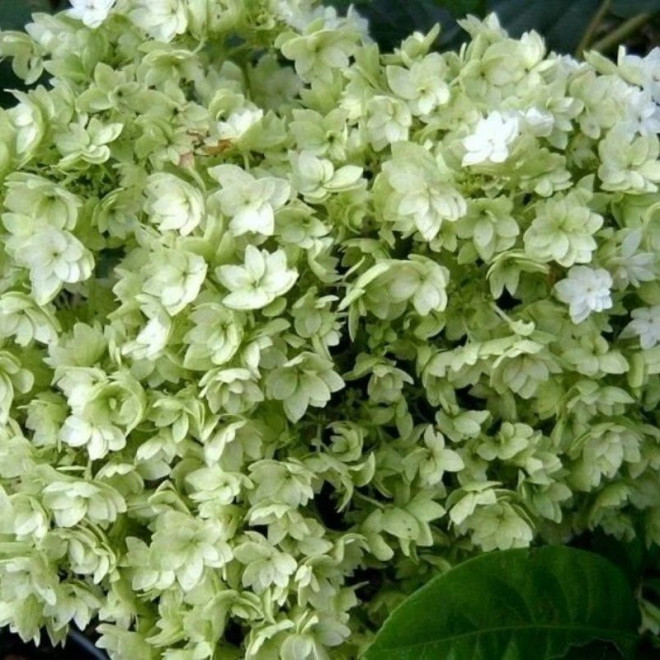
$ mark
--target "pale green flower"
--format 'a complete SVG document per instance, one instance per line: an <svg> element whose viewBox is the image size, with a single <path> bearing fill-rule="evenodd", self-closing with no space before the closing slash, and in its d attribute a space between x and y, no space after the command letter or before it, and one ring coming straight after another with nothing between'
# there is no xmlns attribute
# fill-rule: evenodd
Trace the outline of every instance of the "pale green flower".
<svg viewBox="0 0 660 660"><path fill-rule="evenodd" d="M76 323L67 333L61 334L56 345L52 344L48 346L49 357L46 361L51 367L66 366L92 367L97 365L108 346L99 323L92 326L82 323Z"/></svg>
<svg viewBox="0 0 660 660"><path fill-rule="evenodd" d="M404 460L404 467L408 473L418 473L421 487L433 487L441 482L445 472L460 472L465 466L464 462L459 454L455 451L446 447L445 438L431 426L427 426L423 434L424 446L409 453Z"/></svg>
<svg viewBox="0 0 660 660"><path fill-rule="evenodd" d="M245 565L241 579L244 587L250 587L258 594L264 592L271 584L281 588L287 587L290 578L297 568L297 563L290 555L277 551L259 534L252 532L247 532L245 541L234 548L233 552L236 559Z"/></svg>
<svg viewBox="0 0 660 660"><path fill-rule="evenodd" d="M6 424L9 420L12 405L17 394L24 394L30 391L34 384L35 378L32 372L22 367L21 362L11 353L4 350L0 352L0 424Z"/></svg>
<svg viewBox="0 0 660 660"><path fill-rule="evenodd" d="M309 152L304 151L299 153L293 151L290 155L292 166L292 173L291 180L294 188L303 195L305 199L311 202L320 202L326 199L329 194L350 190L359 187L363 168L353 165L346 165L336 169L330 160L319 158Z"/></svg>
<svg viewBox="0 0 660 660"><path fill-rule="evenodd" d="M61 328L56 318L50 311L37 307L34 302L27 295L13 292L9 292L0 296L0 337L14 337L17 344L24 346L30 344L33 340L45 344L55 344L58 340L58 333Z"/></svg>
<svg viewBox="0 0 660 660"><path fill-rule="evenodd" d="M333 160L342 160L346 159L348 137L347 118L347 112L340 108L336 108L324 116L317 112L310 110L294 109L292 113L294 118L290 125L290 129L294 136L299 151L305 151L320 156L327 155Z"/></svg>
<svg viewBox="0 0 660 660"><path fill-rule="evenodd" d="M147 180L145 210L149 216L150 221L157 225L161 231L175 230L184 236L191 233L201 222L204 215L204 203L202 195L198 190L188 183L171 174L160 172L149 176Z"/></svg>
<svg viewBox="0 0 660 660"><path fill-rule="evenodd" d="M385 201L385 209L390 214L398 230L408 234L418 231L425 240L429 241L435 238L445 222L454 222L464 215L467 209L465 200L452 184L445 180L439 165L422 147L405 144L393 150L393 158L384 163L381 176L392 189Z"/></svg>
<svg viewBox="0 0 660 660"><path fill-rule="evenodd" d="M594 235L602 226L604 218L590 210L587 204L591 196L588 192L577 190L569 192L566 196L558 195L540 204L536 210L536 216L530 227L524 234L525 251L528 255L543 261L553 260L565 267L569 267L576 263L588 263L597 245Z"/></svg>
<svg viewBox="0 0 660 660"><path fill-rule="evenodd" d="M117 451L123 449L126 444L126 437L119 428L111 425L103 425L74 416L70 416L64 423L60 435L61 440L68 445L74 447L86 447L90 459L95 460L105 457L109 451Z"/></svg>
<svg viewBox="0 0 660 660"><path fill-rule="evenodd" d="M158 260L146 267L146 272L150 274L144 283L143 290L158 300L169 314L173 316L181 312L187 305L195 300L206 277L207 265L204 259L198 255L181 250L165 249L157 251L154 256Z"/></svg>
<svg viewBox="0 0 660 660"><path fill-rule="evenodd" d="M221 365L229 361L239 349L242 342L244 332L241 317L234 311L216 303L208 303L198 304L188 317L195 325L184 338L188 345L183 364L188 368L193 369L206 370L213 365Z"/></svg>
<svg viewBox="0 0 660 660"><path fill-rule="evenodd" d="M505 461L511 459L534 444L540 435L540 433L535 433L533 429L527 425L520 423L513 424L505 421L497 435L491 438L487 438L484 442L479 444L476 449L477 454L483 458L490 461L496 458Z"/></svg>
<svg viewBox="0 0 660 660"><path fill-rule="evenodd" d="M25 33L17 31L5 31L0 36L0 51L5 57L9 56L12 57L12 69L15 74L29 85L37 81L43 72L43 61L36 43Z"/></svg>
<svg viewBox="0 0 660 660"><path fill-rule="evenodd" d="M172 324L170 317L164 310L160 309L155 311L149 310L144 310L151 316L145 325L139 332L133 341L127 341L122 348L122 354L129 356L136 360L154 360L161 357L167 346L169 340L171 336Z"/></svg>
<svg viewBox="0 0 660 660"><path fill-rule="evenodd" d="M446 104L450 97L449 87L443 78L446 73L446 65L442 56L436 53L431 53L419 61L415 62L407 69L397 66L388 66L385 71L389 85L396 95L407 101L412 113L417 116L423 116L428 115L439 106Z"/></svg>
<svg viewBox="0 0 660 660"><path fill-rule="evenodd" d="M249 469L251 478L255 485L255 490L251 492L249 496L251 501L256 502L265 501L269 503L276 502L285 504L289 507L295 508L306 504L313 496L312 481L313 473L302 465L296 462L286 462L270 460L262 460L250 465Z"/></svg>
<svg viewBox="0 0 660 660"><path fill-rule="evenodd" d="M358 658L390 610L454 557L560 540L595 529L627 541L642 529L650 540L660 540L658 404L660 397L658 140L660 49L643 58L620 53L616 64L592 52L581 60L549 53L536 32L510 39L494 15L460 21L469 38L460 53L432 53L439 29L411 35L390 52L381 52L355 8L342 12L312 0L75 0L70 14L37 14L24 32L0 32L0 53L30 85L47 69L49 84L14 94L16 105L0 112L0 176L2 184L0 291L0 624L28 638L62 641L71 622L81 629L101 619L99 644L116 660L197 660L226 655L264 660ZM368 570L371 589L356 588Z"/></svg>
<svg viewBox="0 0 660 660"><path fill-rule="evenodd" d="M122 123L103 124L95 117L91 118L88 124L86 115L81 115L78 122L69 124L67 132L59 132L55 137L55 143L59 152L63 156L59 163L60 167L67 168L71 166L81 166L80 161L92 164L100 164L106 162L110 156L110 149L107 145L117 139L124 127Z"/></svg>
<svg viewBox="0 0 660 660"><path fill-rule="evenodd" d="M229 229L236 237L251 231L270 237L275 231L275 211L284 205L290 196L290 188L287 181L273 177L264 177L257 179L237 166L225 164L209 169L209 174L222 185L222 189L215 195L223 213L230 217Z"/></svg>
<svg viewBox="0 0 660 660"><path fill-rule="evenodd" d="M513 246L520 231L518 224L512 216L513 205L509 199L502 197L491 199L472 199L468 201L467 213L456 225L456 232L459 238L471 238L475 250L479 257L489 263L496 253L504 252ZM467 248L465 247L461 250L467 252Z"/></svg>
<svg viewBox="0 0 660 660"><path fill-rule="evenodd" d="M323 29L321 21L316 21L308 26L304 34L284 33L276 41L276 45L287 59L294 61L296 72L304 81L319 80L326 83L332 81L332 70L343 70L349 65L349 57L356 51L358 34L347 29L341 30L333 30Z"/></svg>
<svg viewBox="0 0 660 660"><path fill-rule="evenodd" d="M211 521L199 520L179 511L167 511L158 517L151 547L153 565L160 571L173 571L179 584L184 591L188 591L195 587L202 580L205 569L223 568L232 558L232 551L224 540L222 527Z"/></svg>
<svg viewBox="0 0 660 660"><path fill-rule="evenodd" d="M4 184L7 190L7 194L4 198L4 206L11 212L32 218L39 224L47 225L62 230L71 230L75 228L82 203L81 199L56 183L35 175L16 172L7 177ZM13 233L21 233L22 227L17 227L13 232L3 215L3 220L7 229Z"/></svg>
<svg viewBox="0 0 660 660"><path fill-rule="evenodd" d="M602 163L598 169L598 175L605 190L639 193L646 192L654 192L658 190L657 184L660 180L660 142L657 135L645 135L636 137L630 140L625 130L613 128L599 144L599 153Z"/></svg>
<svg viewBox="0 0 660 660"><path fill-rule="evenodd" d="M343 388L344 384L343 380L332 368L332 363L328 360L313 353L302 353L285 363L279 368L268 374L265 382L267 397L283 402L285 411L288 418L293 422L300 420L309 406L324 407L331 398L333 393Z"/></svg>
<svg viewBox="0 0 660 660"><path fill-rule="evenodd" d="M371 144L377 151L381 150L395 142L407 140L412 122L412 116L408 106L402 101L386 96L377 95L371 98L367 104L368 117L366 126Z"/></svg>
<svg viewBox="0 0 660 660"><path fill-rule="evenodd" d="M285 294L294 284L298 276L297 270L287 268L286 254L281 250L271 253L265 250L260 250L249 244L245 251L245 261L243 266L229 265L220 266L216 271L216 275L222 285L231 292L223 298L223 304L232 309L241 310L259 309L266 306L279 296Z"/></svg>
<svg viewBox="0 0 660 660"><path fill-rule="evenodd" d="M33 150L37 148L44 135L47 120L41 107L29 95L21 94L19 98L22 101L7 112L8 119L14 131L12 148L18 155L28 159Z"/></svg>
<svg viewBox="0 0 660 660"><path fill-rule="evenodd" d="M201 395L207 397L210 409L214 413L220 411L233 414L246 411L264 399L264 395L249 370L242 368L216 368L207 372L198 383L202 386Z"/></svg>
<svg viewBox="0 0 660 660"><path fill-rule="evenodd" d="M252 129L260 123L263 117L263 111L257 108L245 107L232 113L223 121L218 122L216 129L218 139L223 140L238 141Z"/></svg>
<svg viewBox="0 0 660 660"><path fill-rule="evenodd" d="M109 486L99 482L95 483L83 481L68 480L51 482L43 489L43 506L53 514L56 525L63 527L72 527L80 522L84 517L92 523L105 527L116 520L117 516L126 511L126 502L120 494Z"/></svg>
<svg viewBox="0 0 660 660"><path fill-rule="evenodd" d="M9 249L16 252L16 260L29 269L33 295L38 305L43 306L52 300L59 292L64 284L71 284L84 281L91 276L94 263L92 253L70 232L54 229L38 230L32 235L24 239L17 239L10 242Z"/></svg>
<svg viewBox="0 0 660 660"><path fill-rule="evenodd" d="M534 536L532 527L522 510L515 506L506 502L499 502L492 505L478 508L470 517L467 524L473 529L471 540L484 551L501 550L520 547L527 547L532 541Z"/></svg>
<svg viewBox="0 0 660 660"><path fill-rule="evenodd" d="M187 25L187 19L185 5L179 0L139 0L130 6L130 10L127 14L133 23L150 34L154 39L164 42L169 42L177 35L185 32Z"/></svg>

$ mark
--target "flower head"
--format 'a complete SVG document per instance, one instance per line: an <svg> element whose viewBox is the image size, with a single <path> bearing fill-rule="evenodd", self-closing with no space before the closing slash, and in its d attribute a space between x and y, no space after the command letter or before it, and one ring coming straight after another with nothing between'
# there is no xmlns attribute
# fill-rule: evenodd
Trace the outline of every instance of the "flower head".
<svg viewBox="0 0 660 660"><path fill-rule="evenodd" d="M555 285L557 296L561 301L569 304L569 312L573 323L581 323L593 312L599 312L612 307L611 290L613 282L610 273L602 268L596 269L584 266L574 266L569 270L568 277L562 280Z"/></svg>
<svg viewBox="0 0 660 660"><path fill-rule="evenodd" d="M93 28L97 28L105 21L116 1L117 0L70 0L71 8L68 12L69 15L80 20L88 27Z"/></svg>
<svg viewBox="0 0 660 660"><path fill-rule="evenodd" d="M498 111L494 111L486 117L479 120L472 134L463 139L463 145L466 151L462 161L463 165L474 165L484 163L503 163L509 156L509 149L517 137L519 130L519 120L517 116L512 114L504 114Z"/></svg>

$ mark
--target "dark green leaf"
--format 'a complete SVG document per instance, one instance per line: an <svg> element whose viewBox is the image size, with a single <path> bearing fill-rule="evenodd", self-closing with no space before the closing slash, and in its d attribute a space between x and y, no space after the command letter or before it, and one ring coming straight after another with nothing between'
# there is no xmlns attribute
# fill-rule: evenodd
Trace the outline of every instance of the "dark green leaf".
<svg viewBox="0 0 660 660"><path fill-rule="evenodd" d="M578 548L596 553L616 564L619 569L626 575L632 588L636 588L640 580L647 552L642 529L631 541L619 540L597 529L574 540L573 545Z"/></svg>
<svg viewBox="0 0 660 660"><path fill-rule="evenodd" d="M404 2L397 0L360 0L355 4L362 15L369 19L372 36L385 51L396 46L414 30L426 32L437 22L442 25L441 44L444 48L456 48L468 38L457 26L454 16L460 17L470 13L481 15L494 11L498 14L501 24L513 37L518 37L524 32L534 29L545 37L549 49L564 53L574 52L591 19L601 4L601 0L408 0ZM350 3L345 0L329 0L332 4L343 10Z"/></svg>
<svg viewBox="0 0 660 660"><path fill-rule="evenodd" d="M615 15L625 18L633 17L633 16L644 13L654 13L660 11L660 0L613 0L610 9Z"/></svg>
<svg viewBox="0 0 660 660"><path fill-rule="evenodd" d="M613 643L598 640L589 643L583 646L576 646L571 648L566 655L562 656L562 660L621 660L623 657L621 653Z"/></svg>
<svg viewBox="0 0 660 660"><path fill-rule="evenodd" d="M568 547L545 547L533 550L519 549L486 554L465 562L430 582L404 602L389 618L366 654L366 660L520 660L547 660L560 657L573 645L599 640L614 642L627 658L631 656L638 641L636 630L639 620L637 604L626 578L617 567L598 555Z"/></svg>
<svg viewBox="0 0 660 660"><path fill-rule="evenodd" d="M435 4L448 10L457 18L462 18L469 14L477 15L482 17L486 15L488 6L488 0L436 0Z"/></svg>

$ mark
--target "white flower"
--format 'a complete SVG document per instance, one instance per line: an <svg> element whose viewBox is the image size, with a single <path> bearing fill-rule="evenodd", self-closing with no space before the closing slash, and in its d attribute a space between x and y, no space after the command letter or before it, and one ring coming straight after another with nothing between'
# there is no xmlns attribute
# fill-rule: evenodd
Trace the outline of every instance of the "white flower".
<svg viewBox="0 0 660 660"><path fill-rule="evenodd" d="M281 250L271 253L259 250L252 245L248 245L245 252L245 266L229 265L223 265L216 270L216 274L222 285L231 291L223 300L223 304L232 309L242 310L257 309L264 307L273 301L277 297L287 292L294 284L298 275L296 269L288 269L285 252Z"/></svg>
<svg viewBox="0 0 660 660"><path fill-rule="evenodd" d="M91 276L94 265L93 256L75 236L69 232L48 228L33 235L17 247L16 260L29 267L33 294L37 304L44 305L55 297L60 290L63 283L74 283L84 281Z"/></svg>
<svg viewBox="0 0 660 660"><path fill-rule="evenodd" d="M231 114L226 121L220 121L217 125L217 135L220 140L237 140L245 133L262 119L263 115L263 110L259 109L244 108Z"/></svg>
<svg viewBox="0 0 660 660"><path fill-rule="evenodd" d="M637 84L641 84L645 90L650 92L656 102L660 102L660 47L654 47L644 58L634 55L626 55L624 50L620 51L618 60L619 68L628 80Z"/></svg>
<svg viewBox="0 0 660 660"><path fill-rule="evenodd" d="M432 53L420 61L413 63L410 69L398 66L387 66L386 71L387 80L390 87L399 97L408 101L411 112L416 116L427 115L437 107L446 104L450 97L449 87L443 79L447 67L443 58L439 53Z"/></svg>
<svg viewBox="0 0 660 660"><path fill-rule="evenodd" d="M147 201L145 207L146 212L150 215L150 220L159 226L161 230L177 230L184 236L192 232L201 222L204 211L204 201L200 191L188 183L171 174L160 172L150 175L147 181Z"/></svg>
<svg viewBox="0 0 660 660"><path fill-rule="evenodd" d="M503 114L495 110L485 118L480 119L473 133L462 140L467 151L462 160L463 165L472 165L485 162L498 163L504 162L509 157L509 147L517 137L519 130L519 117L511 114Z"/></svg>
<svg viewBox="0 0 660 660"><path fill-rule="evenodd" d="M181 34L187 29L187 18L185 8L181 0L136 0L135 7L131 9L129 16L133 23L144 30L155 39L164 42L170 42L177 34Z"/></svg>
<svg viewBox="0 0 660 660"><path fill-rule="evenodd" d="M552 114L546 110L540 109L537 107L532 107L521 113L520 117L521 123L523 128L536 137L546 137L550 135L554 127L555 120Z"/></svg>
<svg viewBox="0 0 660 660"><path fill-rule="evenodd" d="M660 340L660 306L657 305L652 307L636 309L632 311L631 316L633 319L625 330L630 331L639 336L640 340L640 345L642 349L649 349L656 345Z"/></svg>
<svg viewBox="0 0 660 660"><path fill-rule="evenodd" d="M232 218L229 228L233 235L237 236L250 232L259 233L269 237L275 232L274 212L285 204L290 194L290 186L286 180L274 177L264 177L257 179L236 165L222 164L209 170L210 174L222 185L222 190L216 194L223 213Z"/></svg>
<svg viewBox="0 0 660 660"><path fill-rule="evenodd" d="M109 424L103 425L98 425L91 421L75 416L68 416L60 432L60 438L63 442L72 447L86 446L90 460L95 460L105 457L109 451L120 451L126 444L126 438L119 428Z"/></svg>
<svg viewBox="0 0 660 660"><path fill-rule="evenodd" d="M69 0L72 7L68 12L68 15L74 18L79 19L88 27L93 28L99 27L106 19L116 0Z"/></svg>
<svg viewBox="0 0 660 660"><path fill-rule="evenodd" d="M122 348L122 354L128 355L137 360L153 360L159 357L166 348L168 340L170 339L172 322L164 311L155 313L142 329L133 341L127 342Z"/></svg>
<svg viewBox="0 0 660 660"><path fill-rule="evenodd" d="M173 316L177 314L196 298L206 276L207 266L203 258L190 252L170 250L155 254L151 270L154 274L143 284L143 291L156 297L169 314Z"/></svg>
<svg viewBox="0 0 660 660"><path fill-rule="evenodd" d="M386 96L374 96L368 103L367 108L369 116L366 126L370 140L375 150L380 150L392 143L398 141L404 141L408 139L409 129L412 123L412 115L407 105L402 101Z"/></svg>
<svg viewBox="0 0 660 660"><path fill-rule="evenodd" d="M612 307L612 300L609 292L613 283L611 275L604 269L594 269L584 266L573 266L568 273L568 277L562 280L555 285L557 296L561 301L569 304L569 312L573 323L579 323L585 320L592 311L599 312Z"/></svg>
<svg viewBox="0 0 660 660"><path fill-rule="evenodd" d="M649 90L641 90L631 87L626 90L625 101L625 105L626 117L624 121L625 125L630 128L632 134L638 133L641 135L652 135L660 133L660 106L653 98Z"/></svg>

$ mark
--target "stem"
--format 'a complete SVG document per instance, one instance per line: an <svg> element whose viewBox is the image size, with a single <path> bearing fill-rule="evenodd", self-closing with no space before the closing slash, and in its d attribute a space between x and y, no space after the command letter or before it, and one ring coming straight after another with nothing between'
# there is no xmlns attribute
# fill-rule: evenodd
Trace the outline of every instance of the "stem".
<svg viewBox="0 0 660 660"><path fill-rule="evenodd" d="M592 49L604 53L615 47L625 40L625 38L642 26L647 22L651 15L648 13L643 13L629 19L623 23L614 30L593 44Z"/></svg>
<svg viewBox="0 0 660 660"><path fill-rule="evenodd" d="M603 1L599 8L589 23L576 49L576 56L581 57L586 49L589 47L593 39L595 33L601 21L609 9L610 3L611 0L603 0Z"/></svg>

